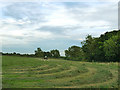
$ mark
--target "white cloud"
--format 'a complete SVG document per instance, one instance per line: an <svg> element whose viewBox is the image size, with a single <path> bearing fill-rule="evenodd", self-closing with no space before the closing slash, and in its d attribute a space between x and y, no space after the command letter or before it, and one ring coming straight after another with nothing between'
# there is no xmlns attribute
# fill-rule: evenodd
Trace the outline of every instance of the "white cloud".
<svg viewBox="0 0 120 90"><path fill-rule="evenodd" d="M74 20L74 18L70 17L68 12L67 14L67 10L64 8L59 8L61 9L57 10L54 12L49 16L48 16L47 20L48 18L48 22L44 24L51 26L68 26L75 25L79 23L78 21Z"/></svg>
<svg viewBox="0 0 120 90"><path fill-rule="evenodd" d="M20 44L18 43L23 44L29 44L30 41L33 41L37 39L41 40L44 39L52 38L52 36L53 36L51 32L47 31L40 31L32 29L31 27L31 30L29 26L29 28L22 28L16 25L25 25L30 23L29 21L19 20L18 21L12 18L7 18L9 19L4 19L2 20L1 18L0 23L0 33L1 31L0 35L0 39L1 37L0 41L2 38L3 44L4 45L14 44L12 45L16 44Z"/></svg>
<svg viewBox="0 0 120 90"><path fill-rule="evenodd" d="M4 30L4 32L3 30L0 34L1 39L2 37L3 45L7 45L12 44L12 45L19 44L17 45L22 44L30 44L31 42L39 40L39 42L44 39L48 39L49 37L49 40L52 36L53 35L49 32L34 31L32 30L27 31L21 30L15 30L7 31L9 30Z"/></svg>
<svg viewBox="0 0 120 90"><path fill-rule="evenodd" d="M41 0L33 0L35 1L31 0L11 0L11 2L118 2L120 0L43 0L45 1ZM9 0L3 0L5 1L1 0L0 1L5 2L9 2Z"/></svg>
<svg viewBox="0 0 120 90"><path fill-rule="evenodd" d="M58 2L54 3L48 2L35 3L31 2L27 3L19 3L13 2L15 3L2 3L0 7L0 37L3 41L3 45L10 46L8 45L25 44L31 44L36 41L38 42L46 40L47 43L43 46L46 47L48 43L49 45L49 40L65 39L66 40L75 40L79 41L84 40L87 34L91 34L94 36L98 36L102 33L106 31L112 30L117 28L117 3L87 3L81 3L83 2L75 3L62 3ZM65 41L61 41L64 45ZM58 44L61 42L57 43Z"/></svg>
<svg viewBox="0 0 120 90"><path fill-rule="evenodd" d="M13 18L9 18L5 19L0 19L0 23L3 24L9 24L7 25L11 24L10 25L14 24L15 25L19 25L30 24L32 22L29 20L26 19L28 18L22 18L24 19L17 20Z"/></svg>

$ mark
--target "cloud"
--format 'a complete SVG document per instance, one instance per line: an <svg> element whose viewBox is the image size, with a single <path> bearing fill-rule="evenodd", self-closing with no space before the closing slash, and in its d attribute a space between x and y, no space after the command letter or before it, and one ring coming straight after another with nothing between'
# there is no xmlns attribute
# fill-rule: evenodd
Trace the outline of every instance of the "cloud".
<svg viewBox="0 0 120 90"><path fill-rule="evenodd" d="M0 29L1 33L0 34L0 39L1 37L3 42L3 46L6 45L13 44L11 45L18 44L28 44L32 41L40 39L39 40L39 41L43 39L48 39L49 37L49 39L53 37L51 36L53 36L51 32L47 31L43 31L33 30L31 27L31 29L26 27L26 29L24 26L24 28L20 26L17 25L25 25L31 23L28 21L20 20L16 20L12 18L8 18L6 19L0 20Z"/></svg>
<svg viewBox="0 0 120 90"><path fill-rule="evenodd" d="M45 50L55 49L53 48L59 49L62 54L65 48L66 50L69 46L74 45L80 45L80 42L85 39L86 35L90 34L96 37L105 32L105 31L109 31L117 28L117 3L103 2L91 2L93 3L87 2L13 2L9 3L5 2L7 3L0 3L0 33L0 38L2 38L4 51L10 46L10 47L14 47L16 45L20 46L21 50L25 46L31 48L31 49L36 48L40 46ZM14 48L12 49L17 49L18 48ZM11 52L13 50L11 49L10 49Z"/></svg>
<svg viewBox="0 0 120 90"><path fill-rule="evenodd" d="M89 26L93 26L96 27L96 25L99 26L97 25L101 26L101 24L105 26L106 25L108 25L112 27L114 26L115 27L117 26L116 21L117 23L117 3L95 3L95 5L91 5L91 4L85 7L81 8L81 6L75 6L75 8L72 8L68 9L68 11L73 18L79 21L84 24L85 22L85 25Z"/></svg>

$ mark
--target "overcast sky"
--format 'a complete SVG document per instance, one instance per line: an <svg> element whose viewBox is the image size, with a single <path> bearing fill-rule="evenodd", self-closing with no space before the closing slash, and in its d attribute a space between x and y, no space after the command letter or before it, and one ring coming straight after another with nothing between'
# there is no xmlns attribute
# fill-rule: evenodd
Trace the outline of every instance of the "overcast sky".
<svg viewBox="0 0 120 90"><path fill-rule="evenodd" d="M0 39L2 39L2 51L5 52L9 52L30 53L34 53L34 50L38 47L39 47L44 51L48 51L53 49L57 49L60 50L61 55L64 55L64 50L73 45L81 46L81 41L83 41L88 34L93 35L91 36L97 37L106 32L107 31L111 31L118 28L118 3L112 2L28 2L0 2Z"/></svg>

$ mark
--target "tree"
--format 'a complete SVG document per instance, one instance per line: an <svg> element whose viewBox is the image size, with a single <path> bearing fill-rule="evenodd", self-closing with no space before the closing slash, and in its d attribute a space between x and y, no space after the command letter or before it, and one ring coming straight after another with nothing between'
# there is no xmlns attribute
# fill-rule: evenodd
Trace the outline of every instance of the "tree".
<svg viewBox="0 0 120 90"><path fill-rule="evenodd" d="M104 42L102 42L98 39L100 38L96 38L95 43L96 44L94 49L94 53L95 53L93 57L94 57L94 61L104 62L105 60L105 53L103 49L104 49L104 45L103 47Z"/></svg>
<svg viewBox="0 0 120 90"><path fill-rule="evenodd" d="M49 52L44 52L44 56L51 57L52 57L51 53Z"/></svg>
<svg viewBox="0 0 120 90"><path fill-rule="evenodd" d="M106 59L109 61L118 61L120 58L119 54L120 52L120 35L117 35L113 36L109 39L104 42L104 48Z"/></svg>
<svg viewBox="0 0 120 90"><path fill-rule="evenodd" d="M44 57L44 54L42 50L40 49L42 48L37 48L37 50L35 50L35 56L40 57Z"/></svg>
<svg viewBox="0 0 120 90"><path fill-rule="evenodd" d="M65 53L66 59L77 60L82 60L83 54L82 49L78 46L72 46L67 49L69 50L65 50Z"/></svg>
<svg viewBox="0 0 120 90"><path fill-rule="evenodd" d="M13 55L16 55L16 52L13 52Z"/></svg>
<svg viewBox="0 0 120 90"><path fill-rule="evenodd" d="M52 57L57 58L61 57L60 56L59 50L55 49L57 50L51 50L50 52L52 56Z"/></svg>
<svg viewBox="0 0 120 90"><path fill-rule="evenodd" d="M106 33L101 35L100 37L96 38L95 39L95 45L96 43L94 50L96 52L94 56L94 60L97 61L103 61L101 62L109 61L106 57L106 53L105 55L106 51L104 49L104 43L107 39L108 40L113 36L117 35L120 36L120 31L120 30L113 30L115 31L107 32ZM118 34L119 34L119 35L118 35Z"/></svg>
<svg viewBox="0 0 120 90"><path fill-rule="evenodd" d="M81 42L82 46L82 49L85 54L84 54L86 58L84 59L88 59L86 60L90 61L94 60L94 57L96 53L95 51L96 43L95 37L94 39L91 35L89 35L87 36L85 41Z"/></svg>

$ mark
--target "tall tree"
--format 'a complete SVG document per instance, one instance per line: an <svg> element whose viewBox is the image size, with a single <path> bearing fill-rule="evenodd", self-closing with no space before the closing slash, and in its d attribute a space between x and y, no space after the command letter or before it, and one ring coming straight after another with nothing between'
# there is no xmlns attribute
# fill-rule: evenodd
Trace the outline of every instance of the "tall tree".
<svg viewBox="0 0 120 90"><path fill-rule="evenodd" d="M52 56L52 57L57 58L61 57L60 56L59 50L55 49L57 50L52 50L50 51Z"/></svg>
<svg viewBox="0 0 120 90"><path fill-rule="evenodd" d="M52 54L49 52L44 52L44 56L51 57L52 57Z"/></svg>
<svg viewBox="0 0 120 90"><path fill-rule="evenodd" d="M119 58L120 60L119 52L120 54L120 35L116 35L114 36L113 36L109 39L104 42L104 48L106 59L109 61L118 61Z"/></svg>
<svg viewBox="0 0 120 90"><path fill-rule="evenodd" d="M82 60L83 53L81 48L78 46L72 46L67 49L69 50L65 50L65 54L67 59L76 60Z"/></svg>
<svg viewBox="0 0 120 90"><path fill-rule="evenodd" d="M42 50L40 49L42 48L37 48L37 50L35 50L35 56L40 57L44 57L44 54Z"/></svg>
<svg viewBox="0 0 120 90"><path fill-rule="evenodd" d="M83 51L84 51L86 59L89 61L90 61L94 60L94 56L96 52L95 51L96 43L94 38L90 35L87 36L85 41L81 42Z"/></svg>

